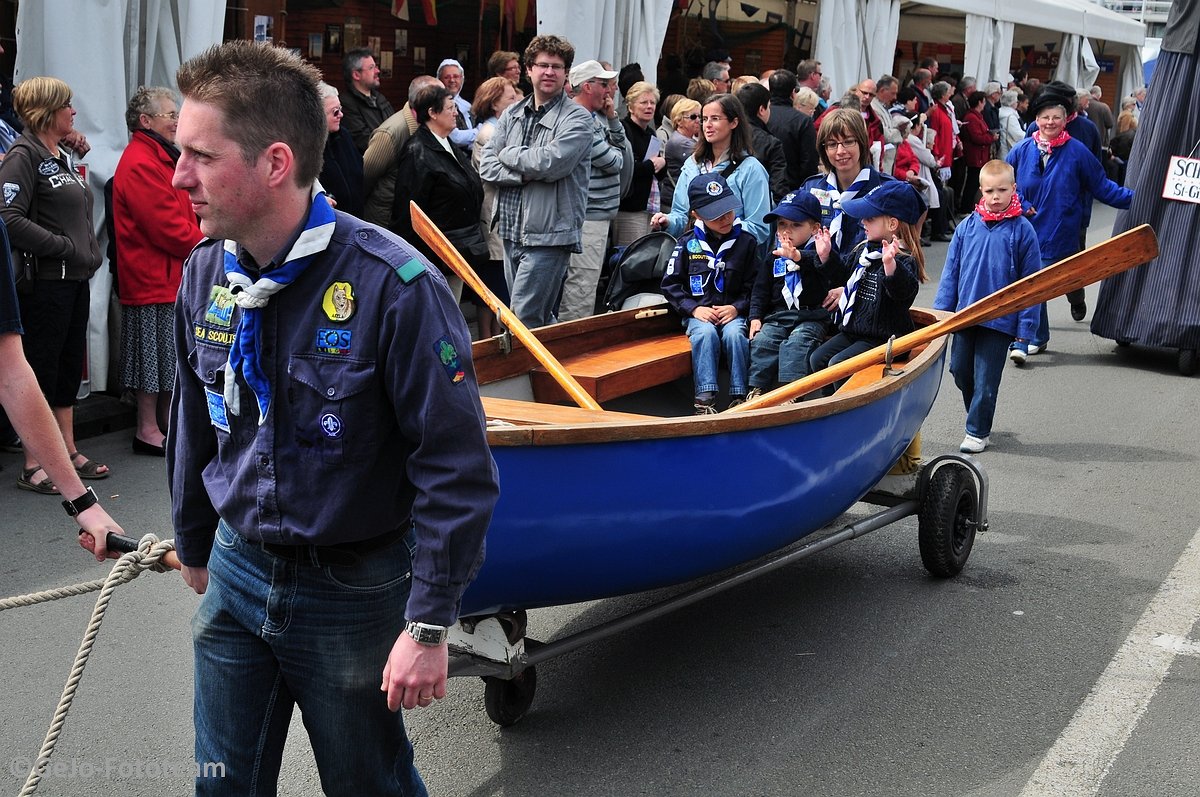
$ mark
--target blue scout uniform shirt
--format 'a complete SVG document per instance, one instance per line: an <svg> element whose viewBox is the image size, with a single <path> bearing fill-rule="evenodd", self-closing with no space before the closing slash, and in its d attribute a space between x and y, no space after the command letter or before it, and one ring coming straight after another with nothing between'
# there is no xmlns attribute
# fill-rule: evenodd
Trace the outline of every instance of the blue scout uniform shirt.
<svg viewBox="0 0 1200 797"><path fill-rule="evenodd" d="M223 267L223 241L201 241L188 260L176 308L175 339L180 369L173 401L168 465L177 550L183 564L205 566L219 517L247 539L272 543L328 545L369 539L413 524L417 543L407 617L446 626L455 620L460 596L481 562L483 539L498 495L497 474L485 437L485 424L472 364L468 329L440 273L400 238L338 211L331 243L293 283L271 297L262 317L261 362L272 387L272 404L261 426L253 393L240 379L240 415L223 405L224 369L241 311L231 302ZM238 251L244 266L252 266L248 253Z"/></svg>
<svg viewBox="0 0 1200 797"><path fill-rule="evenodd" d="M832 320L830 313L823 308L822 304L830 289L844 284L849 276L849 270L843 264L836 252L832 252L826 263L822 264L811 243L800 249L799 272L802 289L794 309L801 313L801 320ZM786 278L786 260L770 253L760 264L751 299L749 318L762 320L777 312L788 310L783 294Z"/></svg>
<svg viewBox="0 0 1200 797"><path fill-rule="evenodd" d="M733 305L744 319L748 314L750 297L756 274L754 264L758 244L754 235L743 227L736 241L724 257L725 272L723 290L718 290L715 271L709 267L709 258L695 238L694 226L681 236L669 260L662 282L662 291L669 305L684 318L690 318L697 307L704 306ZM715 252L725 239L716 240L714 235L710 246Z"/></svg>

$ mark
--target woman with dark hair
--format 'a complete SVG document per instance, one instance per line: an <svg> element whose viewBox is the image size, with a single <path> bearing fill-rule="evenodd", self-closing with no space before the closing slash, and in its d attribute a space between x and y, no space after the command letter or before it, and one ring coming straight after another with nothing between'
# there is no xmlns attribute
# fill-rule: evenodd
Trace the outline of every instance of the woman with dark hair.
<svg viewBox="0 0 1200 797"><path fill-rule="evenodd" d="M409 205L413 200L440 229L476 271L487 265L490 253L479 222L483 198L483 188L479 176L462 150L450 142L449 135L456 127L456 106L453 95L443 86L435 85L419 90L412 104L412 109L420 126L401 151L397 169L391 229L424 252L435 263L441 262L413 231ZM445 276L457 299L461 299L463 282L451 272Z"/></svg>
<svg viewBox="0 0 1200 797"><path fill-rule="evenodd" d="M833 247L845 257L855 245L864 239L865 232L860 219L842 213L843 202L864 196L875 187L894 178L872 167L868 133L861 112L848 108L835 107L826 112L817 133L817 145L818 155L825 172L806 181L800 189L808 191L816 197L821 207L821 225L829 229Z"/></svg>
<svg viewBox="0 0 1200 797"><path fill-rule="evenodd" d="M669 214L656 213L651 220L652 229L664 229L677 238L687 227L689 210L688 187L697 175L715 171L720 173L741 203L740 217L745 228L754 234L760 245L766 244L770 236L770 226L763 220L770 207L769 176L765 167L756 159L752 145L750 127L743 106L737 98L728 94L710 95L703 104L701 115L701 137L692 156L685 161L678 177Z"/></svg>
<svg viewBox="0 0 1200 797"><path fill-rule="evenodd" d="M975 91L967 97L968 111L960 125L960 136L963 146L966 169L963 187L958 203L958 212L963 215L971 213L975 206L979 189L979 177L981 168L991 158L991 148L997 137L991 130L981 113L988 97L983 91Z"/></svg>
<svg viewBox="0 0 1200 797"><path fill-rule="evenodd" d="M89 279L100 265L101 257L93 226L93 195L76 171L73 154L61 141L72 132L75 113L70 86L57 78L32 76L13 89L13 106L26 127L0 163L0 180L4 185L5 201L0 210L14 252L23 255L13 266L17 276L25 353L57 421L73 465L82 479L107 479L109 468L89 459L75 449L73 410L84 371L90 300ZM24 467L17 486L39 493L58 494L58 489L26 449Z"/></svg>

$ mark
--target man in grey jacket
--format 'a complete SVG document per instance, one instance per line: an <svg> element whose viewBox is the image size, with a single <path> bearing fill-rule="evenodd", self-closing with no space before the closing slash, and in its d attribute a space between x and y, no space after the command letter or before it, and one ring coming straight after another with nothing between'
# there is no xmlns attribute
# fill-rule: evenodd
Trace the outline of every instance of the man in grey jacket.
<svg viewBox="0 0 1200 797"><path fill-rule="evenodd" d="M618 118L613 98L617 71L607 70L598 61L588 60L570 69L570 82L574 92L573 101L592 113L593 133L589 156L590 172L586 210L581 242L582 252L572 254L564 285L558 316L563 321L586 317L594 314L597 288L607 246L610 225L618 210L621 193L621 174L624 162L633 157L621 122Z"/></svg>
<svg viewBox="0 0 1200 797"><path fill-rule="evenodd" d="M498 234L504 242L506 277L511 292L511 308L523 324L533 328L554 322L553 310L572 252L580 252L587 199L593 124L590 112L567 97L563 88L574 57L574 47L565 39L551 35L534 37L523 56L534 89L530 95L509 107L497 122L495 131L482 155L479 172L483 180L497 183Z"/></svg>

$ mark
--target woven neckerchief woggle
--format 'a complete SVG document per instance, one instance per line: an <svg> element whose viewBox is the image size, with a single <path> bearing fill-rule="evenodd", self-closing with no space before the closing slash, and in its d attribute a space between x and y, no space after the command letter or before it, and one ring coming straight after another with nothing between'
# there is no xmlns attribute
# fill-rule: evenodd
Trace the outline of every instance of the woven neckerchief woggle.
<svg viewBox="0 0 1200 797"><path fill-rule="evenodd" d="M334 232L336 217L323 192L315 184L312 192L313 198L305 227L279 266L255 280L243 269L236 256L236 243L228 239L224 244L224 269L235 302L242 310L225 369L224 397L227 411L235 415L240 414L240 389L236 378L239 374L254 394L259 410L259 426L265 421L272 399L270 383L261 365L261 333L262 311L272 296L296 280L316 256L327 248Z"/></svg>

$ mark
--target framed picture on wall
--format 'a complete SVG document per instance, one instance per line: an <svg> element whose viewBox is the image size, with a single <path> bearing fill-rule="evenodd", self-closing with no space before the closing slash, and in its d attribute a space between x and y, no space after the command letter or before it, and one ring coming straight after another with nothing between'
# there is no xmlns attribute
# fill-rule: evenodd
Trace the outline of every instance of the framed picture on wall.
<svg viewBox="0 0 1200 797"><path fill-rule="evenodd" d="M373 56L378 62L381 57L381 37L377 36L371 36L367 38L367 47L371 52Z"/></svg>
<svg viewBox="0 0 1200 797"><path fill-rule="evenodd" d="M394 49L397 57L403 58L408 56L408 30L395 29L395 45Z"/></svg>
<svg viewBox="0 0 1200 797"><path fill-rule="evenodd" d="M323 43L324 39L321 33L314 33L308 35L308 47L309 51L308 56L311 59L321 59L323 55Z"/></svg>
<svg viewBox="0 0 1200 797"><path fill-rule="evenodd" d="M470 47L468 44L459 44L455 45L456 59L463 66L464 70L468 67Z"/></svg>
<svg viewBox="0 0 1200 797"><path fill-rule="evenodd" d="M344 47L346 51L363 47L363 34L362 25L358 18L346 18L344 26Z"/></svg>
<svg viewBox="0 0 1200 797"><path fill-rule="evenodd" d="M327 24L325 28L324 53L334 56L340 56L342 53L342 30L340 25L332 24Z"/></svg>
<svg viewBox="0 0 1200 797"><path fill-rule="evenodd" d="M389 50L381 53L380 67L381 73L384 78L389 78L393 77L393 52Z"/></svg>
<svg viewBox="0 0 1200 797"><path fill-rule="evenodd" d="M413 56L413 68L419 73L423 73L426 66L426 48L423 46L415 46L412 48Z"/></svg>

